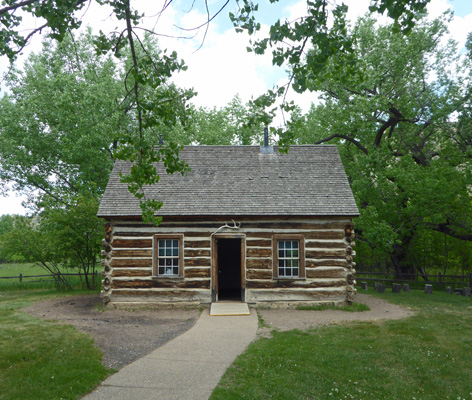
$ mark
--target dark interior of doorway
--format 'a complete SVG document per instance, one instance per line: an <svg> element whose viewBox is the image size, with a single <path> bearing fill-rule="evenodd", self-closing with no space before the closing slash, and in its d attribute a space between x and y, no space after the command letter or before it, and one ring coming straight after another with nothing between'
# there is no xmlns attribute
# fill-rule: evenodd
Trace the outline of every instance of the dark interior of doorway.
<svg viewBox="0 0 472 400"><path fill-rule="evenodd" d="M241 239L218 239L217 242L218 266L218 301L224 300L241 301L242 299L241 282Z"/></svg>

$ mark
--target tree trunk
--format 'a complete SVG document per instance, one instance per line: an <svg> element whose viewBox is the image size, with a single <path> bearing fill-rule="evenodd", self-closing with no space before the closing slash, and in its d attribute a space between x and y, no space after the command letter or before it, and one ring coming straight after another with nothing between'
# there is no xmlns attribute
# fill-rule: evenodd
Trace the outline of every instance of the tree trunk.
<svg viewBox="0 0 472 400"><path fill-rule="evenodd" d="M408 245L411 239L412 238L408 238L404 240L402 244L395 244L393 247L393 251L390 257L394 267L395 271L395 279L402 280L414 280L416 274L421 275L425 282L429 282L429 279L425 269L420 266L417 268L409 262L407 257L408 251Z"/></svg>
<svg viewBox="0 0 472 400"><path fill-rule="evenodd" d="M401 280L411 280L416 271L414 266L410 264L407 260L407 249L410 239L404 240L402 244L393 244L393 251L390 256L392 262L395 270L395 278Z"/></svg>

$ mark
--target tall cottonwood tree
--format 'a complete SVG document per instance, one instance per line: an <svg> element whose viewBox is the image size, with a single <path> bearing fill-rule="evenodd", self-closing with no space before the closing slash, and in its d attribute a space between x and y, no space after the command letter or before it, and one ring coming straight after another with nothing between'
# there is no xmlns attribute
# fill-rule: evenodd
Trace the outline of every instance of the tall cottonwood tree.
<svg viewBox="0 0 472 400"><path fill-rule="evenodd" d="M158 222L153 216L160 206L158 201L144 198L143 185L157 183L159 178L153 164L160 161L164 163L168 172L186 172L187 166L178 160L179 146L173 144L164 148L156 147L146 137L146 131L158 128L164 119L169 125L178 125L182 110L181 105L191 97L192 93L175 88L172 97L162 97L158 89L170 75L186 68L173 51L156 57L145 50L140 40L139 31L142 27L143 13L133 7L131 0L95 0L99 5L111 7L113 15L125 26L114 32L101 32L95 41L97 52L113 51L119 57L125 45L129 46L132 62L124 81L132 84L126 85L126 96L135 113L137 125L131 134L121 136L123 149L115 154L119 157L133 161L134 165L130 175L123 178L129 185L130 191L140 198L144 220ZM295 44L288 49L277 48L274 52L274 62L280 65L288 59L294 71L312 73L307 67L312 64L304 62L304 51L308 41L322 52L316 60L321 67L339 52L352 53L351 45L345 38L345 6L341 4L331 4L331 0L307 1L307 16L293 23L280 21L271 26L270 37L256 46L256 52L264 52L269 44L277 44L289 41ZM62 41L68 31L77 29L81 24L79 11L84 10L93 0L5 0L0 8L0 23L2 27L0 38L0 54L7 55L12 61L33 36L48 30L50 37ZM416 13L424 9L429 0L373 0L370 11L385 13L395 19L396 27L406 32L414 25ZM250 33L259 29L260 25L252 15L258 5L250 0L239 0L239 11L229 15L239 29L247 29ZM207 12L207 20L202 24L203 28L228 5L229 1L224 1L216 13L210 14L208 0L202 0L203 5ZM36 19L36 27L25 34L22 24L23 12ZM159 17L165 14L172 1L164 0ZM156 96L147 96L148 91L142 91L143 86L156 90ZM261 101L266 102L274 97L274 92L267 96L263 96ZM266 125L270 119L269 114L260 119ZM139 47L144 51L144 57L139 57ZM334 17L334 24L329 23L330 17ZM300 86L300 78L295 85Z"/></svg>
<svg viewBox="0 0 472 400"><path fill-rule="evenodd" d="M307 143L334 143L338 145L361 212L356 224L361 239L372 248L381 249L388 253L398 274L415 272L408 253L410 245L418 230L431 229L465 241L472 241L472 195L470 189L472 178L472 142L469 128L472 90L470 54L460 57L455 43L441 44L446 29L444 18L430 22L422 21L406 36L397 33L392 26L377 26L372 18L363 18L358 21L349 36L355 51L346 58L342 54L331 59L324 72L329 80L306 79L307 89L322 91L322 104L312 107L306 118L298 115L284 138L289 142L294 140ZM349 60L356 73L350 73L341 67Z"/></svg>
<svg viewBox="0 0 472 400"><path fill-rule="evenodd" d="M117 146L116 131L133 124L133 117L120 111L120 105L125 95L120 79L120 70L110 56L97 55L94 50L92 35L88 32L77 38L68 34L60 44L45 40L42 51L29 57L23 70L13 70L6 80L10 91L0 101L0 179L13 185L14 189L27 195L30 208L40 214L30 222L18 225L11 236L18 238L16 251L30 261L36 256L36 261L50 272L56 272L59 265L79 267L85 274L86 285L90 287L89 275L94 271L98 258L103 223L96 218L99 199L105 188L113 163ZM38 243L37 237L43 238Z"/></svg>
<svg viewBox="0 0 472 400"><path fill-rule="evenodd" d="M23 191L31 196L31 201L40 206L43 197L56 201L58 205L67 205L70 197L86 191L96 198L103 193L112 167L118 142L116 132L132 124L132 116L121 113L120 106L125 94L119 77L120 71L111 57L96 55L93 48L93 38L89 32L76 39L69 35L58 45L49 40L44 42L42 51L29 57L22 70L14 70L7 78L6 82L10 92L0 100L0 178L5 181L14 182L14 190Z"/></svg>

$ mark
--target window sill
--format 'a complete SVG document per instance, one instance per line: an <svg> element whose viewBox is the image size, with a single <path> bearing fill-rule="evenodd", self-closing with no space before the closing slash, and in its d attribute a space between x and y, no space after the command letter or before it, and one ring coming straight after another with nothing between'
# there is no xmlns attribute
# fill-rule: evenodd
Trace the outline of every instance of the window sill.
<svg viewBox="0 0 472 400"><path fill-rule="evenodd" d="M152 279L163 280L171 280L180 279L184 279L184 277L179 275L162 275L154 276L153 274Z"/></svg>
<svg viewBox="0 0 472 400"><path fill-rule="evenodd" d="M304 277L275 277L272 279L279 281L298 281L296 280L302 281L307 279Z"/></svg>

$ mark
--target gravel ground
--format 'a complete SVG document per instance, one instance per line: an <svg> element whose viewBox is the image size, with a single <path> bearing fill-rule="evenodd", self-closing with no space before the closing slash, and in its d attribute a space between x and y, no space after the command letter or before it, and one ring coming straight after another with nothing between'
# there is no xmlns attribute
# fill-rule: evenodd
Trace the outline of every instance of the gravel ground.
<svg viewBox="0 0 472 400"><path fill-rule="evenodd" d="M148 308L131 310L115 309L100 310L101 301L98 295L71 297L38 302L22 310L44 319L55 320L75 326L79 330L90 334L94 339L96 344L104 353L103 364L108 367L118 369L149 353L153 350L185 332L193 326L199 316L199 311L195 309L188 310L178 309L162 309ZM358 294L355 301L367 304L372 310L363 312L345 312L336 310L314 311L308 311L273 309L266 310L258 308L259 313L269 327L261 327L258 332L258 337L268 337L272 329L277 329L283 331L294 329L304 330L318 326L346 321L368 321L406 318L414 312L374 297Z"/></svg>
<svg viewBox="0 0 472 400"><path fill-rule="evenodd" d="M103 363L108 368L119 369L126 365L147 354L188 330L193 326L200 314L197 309L188 310L158 309L145 308L132 310L114 309L101 309L102 302L99 295L87 295L42 301L22 310L44 319L55 320L75 326L79 330L90 334L94 339L96 345L104 352Z"/></svg>
<svg viewBox="0 0 472 400"><path fill-rule="evenodd" d="M349 321L372 321L390 319L401 319L413 315L412 311L375 297L363 294L356 294L355 302L366 304L370 309L370 311L356 312L348 312L336 310L312 311L295 310L259 309L258 312L269 327L260 328L258 332L258 336L270 336L270 330L275 329L281 331L285 331L293 329L307 330L318 326Z"/></svg>

